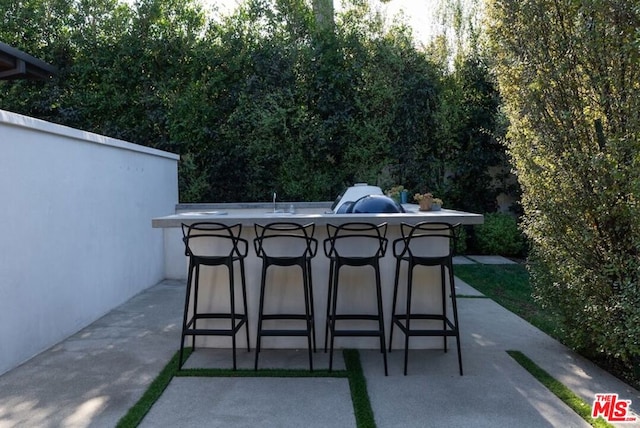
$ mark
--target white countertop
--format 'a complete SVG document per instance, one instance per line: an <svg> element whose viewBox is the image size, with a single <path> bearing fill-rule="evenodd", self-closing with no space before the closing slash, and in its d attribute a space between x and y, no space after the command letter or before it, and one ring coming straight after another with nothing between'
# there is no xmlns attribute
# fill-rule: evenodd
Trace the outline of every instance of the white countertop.
<svg viewBox="0 0 640 428"><path fill-rule="evenodd" d="M219 222L225 224L235 224L252 225L256 223L266 223L278 221L288 221L302 224L312 222L318 225L330 224L339 224L347 222L386 222L391 225L403 223L416 223L424 221L443 222L454 224L482 224L484 219L481 214L445 209L437 211L418 211L418 205L410 204L403 204L406 213L354 214L334 214L327 208L296 208L295 213L281 212L274 212L265 208L264 203L255 208L231 208L186 210L175 214L152 219L152 227L157 228L168 228L179 227L183 224L190 224L205 221Z"/></svg>

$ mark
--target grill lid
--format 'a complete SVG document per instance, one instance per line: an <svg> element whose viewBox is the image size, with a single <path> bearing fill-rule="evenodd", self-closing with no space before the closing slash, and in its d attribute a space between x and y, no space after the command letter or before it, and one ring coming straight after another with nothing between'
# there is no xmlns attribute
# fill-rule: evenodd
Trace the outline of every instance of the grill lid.
<svg viewBox="0 0 640 428"><path fill-rule="evenodd" d="M332 206L331 209L334 213L345 213L348 207L343 207L343 204L350 202L352 204L359 199L365 196L372 195L383 195L381 188L376 186L370 186L365 183L357 183L348 188L337 197Z"/></svg>
<svg viewBox="0 0 640 428"><path fill-rule="evenodd" d="M390 197L383 195L367 195L355 201L348 212L353 213L404 213L405 211L402 206Z"/></svg>

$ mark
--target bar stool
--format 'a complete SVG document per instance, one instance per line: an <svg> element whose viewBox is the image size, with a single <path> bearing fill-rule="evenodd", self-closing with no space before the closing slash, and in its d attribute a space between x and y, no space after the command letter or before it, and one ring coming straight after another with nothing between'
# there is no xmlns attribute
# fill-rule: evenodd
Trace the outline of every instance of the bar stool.
<svg viewBox="0 0 640 428"><path fill-rule="evenodd" d="M459 373L463 376L458 318L455 289L452 258L454 253L455 239L455 230L460 224L422 222L414 225L401 223L401 237L393 242L393 251L396 263L389 347L391 353L394 326L398 326L405 335L404 375L407 374L409 336L442 336L444 340L444 351L447 352L447 338L451 336L456 338L458 355ZM415 266L438 266L440 270L441 305L441 313L413 313L411 306L412 300L413 274ZM399 283L399 277L402 262L407 262L408 267L407 274L406 308L404 313L396 314L396 305ZM411 326L411 320L429 320L442 321L442 328L415 328ZM446 291L447 273L453 314L453 321L447 316L447 296Z"/></svg>
<svg viewBox="0 0 640 428"><path fill-rule="evenodd" d="M247 305L244 262L248 248L248 242L240 237L242 226L238 224L232 226L211 222L200 222L190 225L182 224L183 238L185 245L185 255L189 257L188 275L184 311L179 360L179 369L182 369L185 336L192 336L193 349L195 350L195 336L199 335L212 336L230 336L232 340L233 369L236 370L236 335L243 325L246 331L247 350L250 351L247 311ZM215 267L224 266L228 271L228 280L230 304L228 312L199 312L198 303L200 288L200 271L202 266ZM240 312L236 312L234 264L239 264L243 308ZM227 318L230 322L229 327L215 328L197 327L197 320L219 320ZM189 319L190 302L193 313ZM193 299L191 299L191 291L193 287ZM208 284L214 286L217 284Z"/></svg>
<svg viewBox="0 0 640 428"><path fill-rule="evenodd" d="M313 236L316 225L312 223L304 225L290 222L275 222L265 225L254 224L255 232L254 247L257 256L262 259L262 269L255 362L255 371L258 367L258 360L261 349L261 340L263 336L306 336L308 341L309 363L310 370L313 371L313 363L312 350L316 351L313 293L311 267L311 260L317 253L317 241ZM295 266L300 267L304 306L304 314L298 313L264 313L264 308L267 283L267 271L270 266L290 267ZM263 322L277 320L304 321L305 328L263 328Z"/></svg>
<svg viewBox="0 0 640 428"><path fill-rule="evenodd" d="M387 223L377 225L369 223L357 222L352 222L335 226L328 223L327 228L328 238L324 240L324 250L327 257L330 261L330 265L325 332L325 353L327 349L327 342L330 335L330 351L329 370L332 370L334 342L336 336L355 336L379 337L380 343L380 350L383 355L385 376L388 375L386 350L379 261L385 254L388 241L386 237ZM336 312L339 289L340 270L345 266L356 267L373 267L375 289L377 302L377 313L340 314ZM336 321L348 321L377 321L377 328L367 329L336 329ZM353 287L360 284L347 284Z"/></svg>

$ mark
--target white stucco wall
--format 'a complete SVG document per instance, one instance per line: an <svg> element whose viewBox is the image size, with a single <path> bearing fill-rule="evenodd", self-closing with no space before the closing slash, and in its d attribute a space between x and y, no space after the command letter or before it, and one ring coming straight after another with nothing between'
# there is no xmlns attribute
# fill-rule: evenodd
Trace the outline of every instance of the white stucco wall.
<svg viewBox="0 0 640 428"><path fill-rule="evenodd" d="M136 294L164 278L164 250L162 229L151 228L151 218L173 213L178 200L177 167L178 156L114 139L46 122L0 110L0 374L10 369L77 331Z"/></svg>

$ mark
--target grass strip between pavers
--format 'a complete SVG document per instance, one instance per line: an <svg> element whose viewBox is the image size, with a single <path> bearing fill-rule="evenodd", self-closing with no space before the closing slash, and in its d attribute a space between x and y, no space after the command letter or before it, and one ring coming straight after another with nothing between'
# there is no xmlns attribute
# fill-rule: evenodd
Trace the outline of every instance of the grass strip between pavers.
<svg viewBox="0 0 640 428"><path fill-rule="evenodd" d="M183 369L178 371L179 350L170 360L138 401L117 424L117 428L130 428L137 427L154 404L160 397L174 377L282 377L319 378L329 377L348 378L357 428L375 428L373 414L360 361L359 351L355 350L344 350L343 354L347 370L316 370L312 372L304 369L261 369L257 371L250 369L239 369L239 370L211 368ZM185 361L193 350L188 347L185 351Z"/></svg>
<svg viewBox="0 0 640 428"><path fill-rule="evenodd" d="M373 412L368 394L366 382L362 368L358 350L350 349L344 349L343 355L347 371L356 421L357 428L376 428Z"/></svg>
<svg viewBox="0 0 640 428"><path fill-rule="evenodd" d="M179 351L177 351L171 359L165 366L138 401L117 424L117 428L124 428L137 427L144 417L149 411L153 405L160 397L178 370ZM190 349L186 351L186 358L191 353Z"/></svg>
<svg viewBox="0 0 640 428"><path fill-rule="evenodd" d="M563 384L554 378L520 351L508 350L507 353L540 382L588 423L594 427L601 428L608 428L613 426L600 417L596 419L591 418L591 406Z"/></svg>

